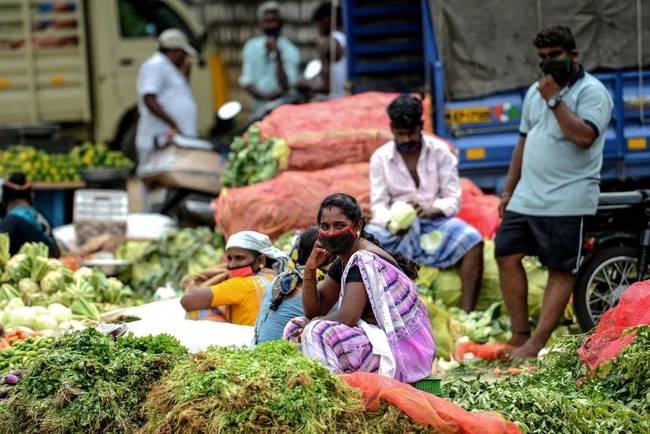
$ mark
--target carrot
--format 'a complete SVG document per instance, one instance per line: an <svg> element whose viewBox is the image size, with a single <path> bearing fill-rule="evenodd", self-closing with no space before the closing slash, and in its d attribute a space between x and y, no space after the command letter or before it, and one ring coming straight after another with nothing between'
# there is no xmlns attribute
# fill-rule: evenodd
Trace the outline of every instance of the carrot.
<svg viewBox="0 0 650 434"><path fill-rule="evenodd" d="M4 349L9 348L10 345L9 344L5 339L0 339L0 349Z"/></svg>

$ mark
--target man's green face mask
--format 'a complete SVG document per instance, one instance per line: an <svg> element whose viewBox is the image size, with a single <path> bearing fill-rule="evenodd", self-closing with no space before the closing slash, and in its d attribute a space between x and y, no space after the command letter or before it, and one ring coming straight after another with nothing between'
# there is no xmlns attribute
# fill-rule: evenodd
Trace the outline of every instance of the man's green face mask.
<svg viewBox="0 0 650 434"><path fill-rule="evenodd" d="M541 61L539 65L544 74L551 75L557 84L564 84L568 81L572 74L572 64L569 56L557 56L559 57L548 58Z"/></svg>

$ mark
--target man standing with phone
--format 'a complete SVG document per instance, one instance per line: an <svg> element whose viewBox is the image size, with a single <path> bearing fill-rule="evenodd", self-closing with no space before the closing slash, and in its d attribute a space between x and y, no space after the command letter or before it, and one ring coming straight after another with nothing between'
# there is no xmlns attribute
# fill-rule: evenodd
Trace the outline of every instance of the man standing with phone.
<svg viewBox="0 0 650 434"><path fill-rule="evenodd" d="M501 287L512 322L512 337L509 343L516 347L509 356L514 359L535 357L545 345L559 321L569 300L573 285L573 272L577 267L582 236L583 216L595 215L598 203L600 174L606 129L610 120L613 103L608 91L596 78L586 72L579 63L575 40L570 29L564 26L554 26L539 32L534 40L544 77L530 87L524 99L519 141L514 151L500 207L503 221L495 239L495 253L499 267ZM549 270L549 277L540 318L535 333L531 336L528 319L526 275L521 260L528 255L536 255Z"/></svg>
<svg viewBox="0 0 650 434"><path fill-rule="evenodd" d="M260 5L258 9L258 18L263 34L249 39L244 46L242 56L242 74L240 78L240 85L247 90L253 99L253 112L265 103L279 98L287 94L295 85L298 79L298 71L300 60L299 50L289 39L280 35L282 24L279 3L272 1Z"/></svg>

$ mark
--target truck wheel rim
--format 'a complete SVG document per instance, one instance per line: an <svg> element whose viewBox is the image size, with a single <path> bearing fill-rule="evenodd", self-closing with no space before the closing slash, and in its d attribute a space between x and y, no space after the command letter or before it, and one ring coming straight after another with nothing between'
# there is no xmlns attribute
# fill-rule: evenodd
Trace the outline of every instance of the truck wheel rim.
<svg viewBox="0 0 650 434"><path fill-rule="evenodd" d="M594 323L597 323L604 312L608 309L616 305L622 294L629 286L636 282L638 274L637 267L637 259L626 256L619 256L608 259L599 265L589 278L586 295L586 305L588 312Z"/></svg>

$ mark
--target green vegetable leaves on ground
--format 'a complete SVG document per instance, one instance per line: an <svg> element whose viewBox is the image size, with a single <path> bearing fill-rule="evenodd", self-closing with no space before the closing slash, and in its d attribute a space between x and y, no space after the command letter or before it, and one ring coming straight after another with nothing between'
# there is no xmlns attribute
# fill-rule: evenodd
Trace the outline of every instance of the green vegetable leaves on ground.
<svg viewBox="0 0 650 434"><path fill-rule="evenodd" d="M568 336L560 338L550 351L540 362L537 370L501 380L488 379L448 377L443 384L443 395L469 410L497 411L518 424L528 433L585 433L600 434L623 433L650 433L650 411L648 391L650 384L650 325L639 328L635 341L621 352L613 361L597 371L593 376L589 376L586 368L577 357L577 349L583 341L583 336Z"/></svg>
<svg viewBox="0 0 650 434"><path fill-rule="evenodd" d="M32 362L24 373L21 382L11 391L7 400L0 405L0 433L52 434L57 433L133 433L144 424L141 408L151 386L179 361L187 355L186 350L174 339L166 335L148 338L138 338L128 337L115 339L91 329L63 336L50 346L46 357L41 357Z"/></svg>
<svg viewBox="0 0 650 434"><path fill-rule="evenodd" d="M254 349L212 348L180 364L163 379L150 393L146 406L149 421L142 431L146 433L326 433L427 432L424 428L394 409L385 413L365 413L361 394L317 362L306 358L291 344L285 341L263 343Z"/></svg>

